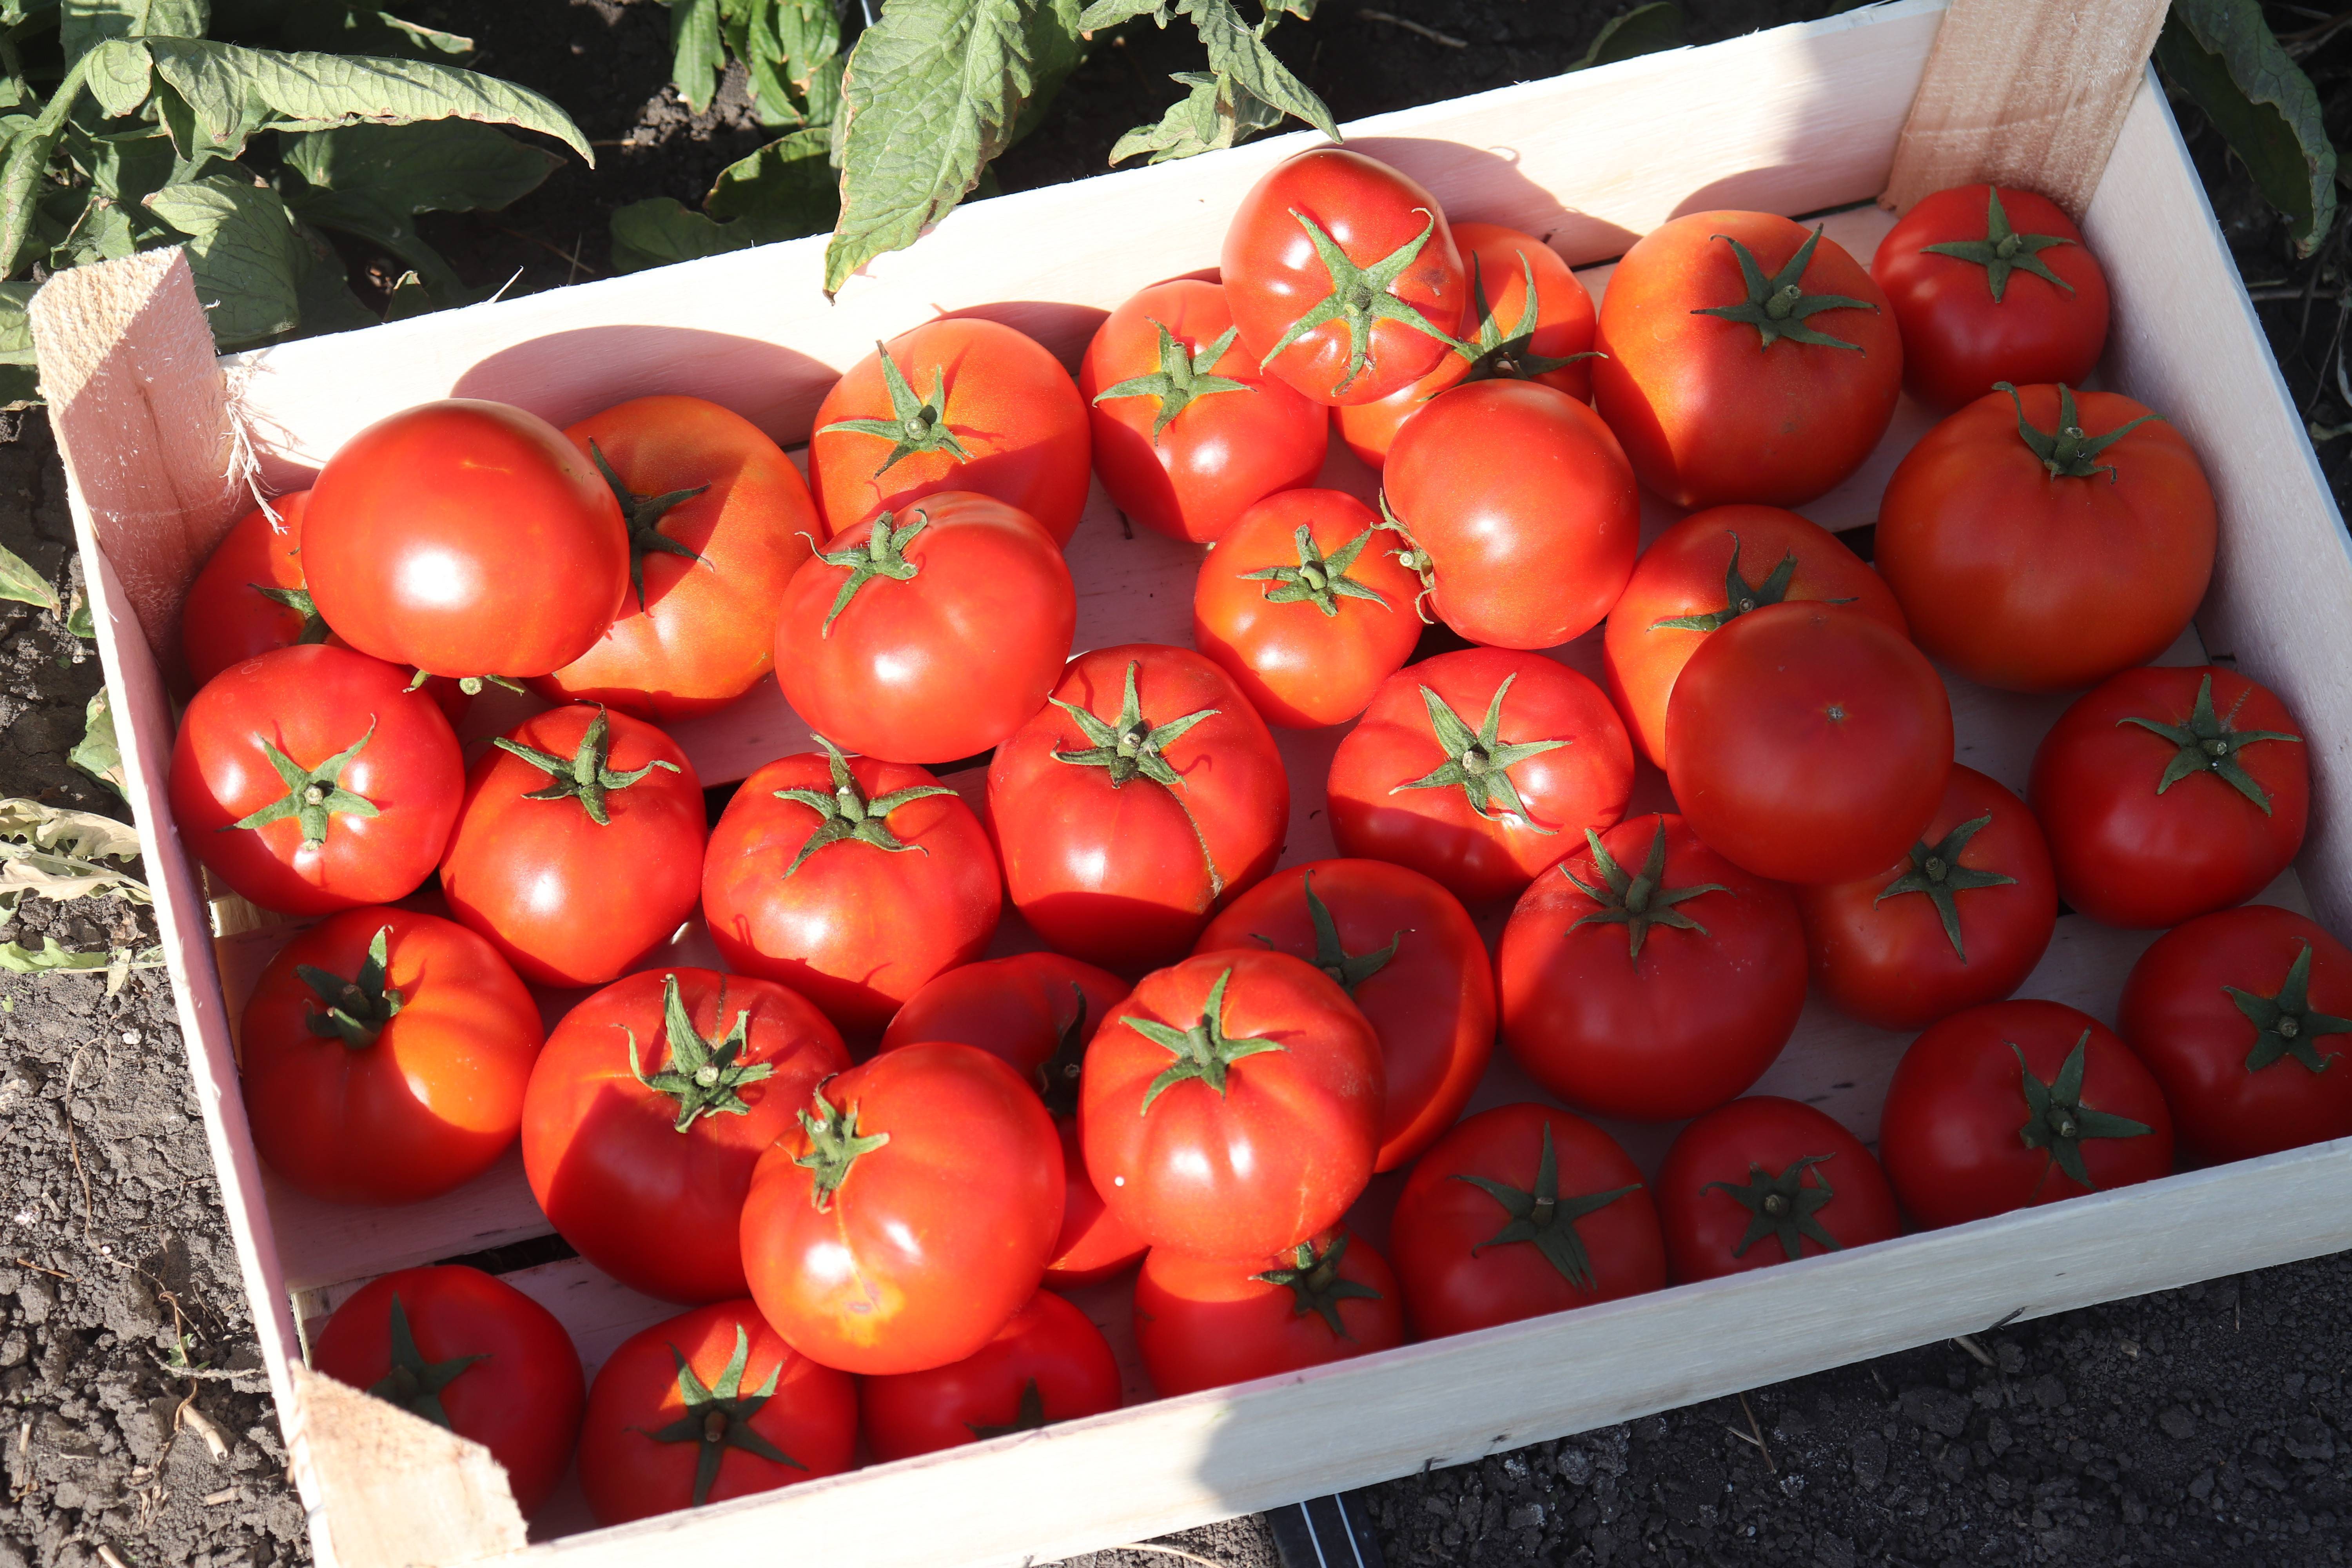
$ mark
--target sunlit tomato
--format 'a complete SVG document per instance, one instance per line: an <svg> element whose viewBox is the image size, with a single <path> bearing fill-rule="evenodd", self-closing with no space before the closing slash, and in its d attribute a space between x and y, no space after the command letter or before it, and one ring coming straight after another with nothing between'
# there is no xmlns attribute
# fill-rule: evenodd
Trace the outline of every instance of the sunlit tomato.
<svg viewBox="0 0 2352 1568"><path fill-rule="evenodd" d="M1159 1247L1148 1254L1136 1282L1134 1314L1138 1347L1155 1388L1164 1397L1266 1377L1395 1347L1405 1341L1402 1295L1395 1275L1379 1253L1351 1231L1339 1228L1256 1259L1202 1258Z"/></svg>
<svg viewBox="0 0 2352 1568"><path fill-rule="evenodd" d="M859 1406L866 1444L876 1462L887 1462L1118 1408L1122 1384L1116 1359L1101 1331L1078 1309L1052 1292L1040 1290L982 1348L961 1361L924 1372L860 1378Z"/></svg>
<svg viewBox="0 0 2352 1568"><path fill-rule="evenodd" d="M1678 1284L1716 1278L1892 1238L1902 1230L1895 1195L1875 1158L1863 1142L1834 1119L1801 1102L1769 1095L1736 1100L1693 1121L1678 1134L1659 1171L1654 1191L1673 1280Z"/></svg>
<svg viewBox="0 0 2352 1568"><path fill-rule="evenodd" d="M183 656L191 679L200 687L226 668L276 648L324 640L329 630L310 602L300 558L301 521L310 492L304 490L281 495L242 517L223 537L188 589L181 626Z"/></svg>

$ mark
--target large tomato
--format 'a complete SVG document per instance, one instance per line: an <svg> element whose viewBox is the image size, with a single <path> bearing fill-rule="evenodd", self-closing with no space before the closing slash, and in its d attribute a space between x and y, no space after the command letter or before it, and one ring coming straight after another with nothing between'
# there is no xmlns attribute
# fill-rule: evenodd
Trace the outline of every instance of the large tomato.
<svg viewBox="0 0 2352 1568"><path fill-rule="evenodd" d="M1339 1227L1259 1259L1204 1258L1158 1247L1149 1252L1136 1281L1134 1312L1137 1344L1155 1388L1165 1397L1266 1377L1396 1347L1406 1338L1402 1295L1394 1272L1378 1252L1352 1232Z"/></svg>
<svg viewBox="0 0 2352 1568"><path fill-rule="evenodd" d="M1843 247L1785 217L1754 212L1710 211L1674 218L1636 242L1612 273L1599 314L1593 376L1598 409L1619 437L1643 485L1678 507L1694 508L1741 501L1795 506L1826 492L1861 466L1891 422L1903 381L1904 352L1896 323L1878 286Z"/></svg>
<svg viewBox="0 0 2352 1568"><path fill-rule="evenodd" d="M1118 1408L1122 1381L1115 1356L1101 1331L1078 1309L1051 1291L1040 1290L982 1347L965 1359L927 1371L859 1378L858 1399L864 1436L876 1462L887 1462Z"/></svg>
<svg viewBox="0 0 2352 1568"><path fill-rule="evenodd" d="M1673 1281L1689 1283L1887 1239L1900 1234L1901 1223L1893 1190L1869 1148L1834 1119L1803 1103L1770 1095L1736 1100L1693 1121L1677 1135L1660 1169L1654 1189Z"/></svg>

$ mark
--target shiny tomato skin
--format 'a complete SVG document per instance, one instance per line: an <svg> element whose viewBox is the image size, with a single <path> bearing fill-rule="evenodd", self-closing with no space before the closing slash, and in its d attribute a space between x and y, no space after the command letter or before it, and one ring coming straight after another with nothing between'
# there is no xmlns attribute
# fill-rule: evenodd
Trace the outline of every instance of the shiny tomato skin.
<svg viewBox="0 0 2352 1568"><path fill-rule="evenodd" d="M928 1371L859 1378L858 1399L862 1429L874 1462L884 1463L984 1439L980 1429L1026 1430L1022 1408L1028 1388L1035 1388L1034 1405L1047 1424L1118 1409L1122 1393L1118 1362L1101 1331L1078 1308L1048 1290L1040 1290L982 1348L962 1360Z"/></svg>
<svg viewBox="0 0 2352 1568"><path fill-rule="evenodd" d="M810 1113L835 1131L846 1123L859 1139L887 1138L856 1156L823 1209L818 1206L815 1171L795 1163L813 1152L807 1121L761 1156L743 1210L741 1237L745 1268L762 1313L796 1349L826 1365L866 1375L921 1372L961 1360L982 1347L1034 1294L1059 1230L1064 1195L1063 1166L1051 1118L1018 1072L986 1051L953 1043L924 1042L882 1054L821 1086Z"/></svg>
<svg viewBox="0 0 2352 1568"><path fill-rule="evenodd" d="M1078 389L1088 406L1094 464L1113 503L1129 520L1172 538L1203 543L1220 539L1244 512L1269 495L1312 483L1323 465L1330 433L1326 409L1257 366L1256 357L1235 342L1204 374L1242 384L1245 390L1206 393L1192 398L1155 435L1164 406L1160 396L1139 395L1104 399L1108 388L1162 373L1157 322L1190 356L1208 350L1234 326L1222 285L1188 278L1151 285L1118 306L1097 330L1079 366Z"/></svg>
<svg viewBox="0 0 2352 1568"><path fill-rule="evenodd" d="M1406 1341L1402 1293L1393 1269L1367 1242L1344 1227L1310 1238L1299 1247L1256 1259L1205 1258L1158 1247L1148 1253L1136 1282L1134 1310L1137 1344L1154 1387L1163 1398L1268 1377L1397 1347ZM1313 1262L1325 1259L1335 1243L1344 1243L1333 1279L1372 1294L1344 1293L1329 1302L1339 1320L1339 1332L1289 1284L1266 1280L1264 1273L1298 1269L1300 1250Z"/></svg>
<svg viewBox="0 0 2352 1568"><path fill-rule="evenodd" d="M478 400L449 399L413 406L368 426L340 447L317 476L304 523L303 563L319 612L353 647L395 664L452 677L497 675L517 679L551 673L589 651L620 611L628 583L629 547L618 503L594 466L556 427L518 407Z"/></svg>
<svg viewBox="0 0 2352 1568"><path fill-rule="evenodd" d="M585 1381L578 1352L562 1325L546 1308L499 1279L465 1265L436 1265L402 1269L378 1277L345 1300L311 1341L312 1370L369 1392L393 1371L391 1314L397 1300L421 1360L430 1365L473 1355L482 1358L458 1371L437 1393L448 1430L483 1445L505 1470L516 1505L527 1518L547 1502L571 1461L585 1400Z"/></svg>
<svg viewBox="0 0 2352 1568"><path fill-rule="evenodd" d="M219 542L188 589L181 624L182 655L191 679L198 688L234 664L302 641L308 618L299 610L266 596L262 590L303 590L306 586L300 557L301 522L310 492L302 490L280 495L243 516Z"/></svg>
<svg viewBox="0 0 2352 1568"><path fill-rule="evenodd" d="M1755 1269L1790 1260L1784 1246L1771 1231L1747 1240L1758 1213L1722 1187L1749 1187L1756 1166L1769 1178L1780 1177L1799 1162L1812 1161L1798 1176L1800 1186L1832 1193L1809 1217L1845 1250L1900 1235L1901 1220L1892 1188L1870 1150L1839 1121L1811 1106L1776 1096L1752 1096L1729 1102L1691 1122L1677 1135L1659 1171L1654 1191L1666 1247L1670 1278L1677 1285ZM1811 1236L1800 1234L1800 1257L1813 1257L1832 1250Z"/></svg>
<svg viewBox="0 0 2352 1568"><path fill-rule="evenodd" d="M2291 864L2301 847L2310 813L2309 763L2299 723L2273 692L2233 670L2214 667L2137 668L2117 673L2070 706L2044 737L2035 755L2027 796L2049 840L2063 901L2103 923L2128 928L2166 928L2252 898ZM2211 771L2196 770L2158 794L2158 786L2181 748L2136 723L2135 717L2179 727L2194 718L2197 691L2210 676L2213 713L2236 729L2298 737L2241 745L2233 761L2270 799L2267 812Z"/></svg>

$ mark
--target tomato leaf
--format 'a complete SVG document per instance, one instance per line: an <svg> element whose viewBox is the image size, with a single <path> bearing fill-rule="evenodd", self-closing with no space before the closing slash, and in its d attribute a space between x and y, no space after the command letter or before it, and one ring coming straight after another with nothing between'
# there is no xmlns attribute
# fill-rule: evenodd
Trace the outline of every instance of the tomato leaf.
<svg viewBox="0 0 2352 1568"><path fill-rule="evenodd" d="M32 605L53 612L60 609L61 602L56 590L47 578L21 557L0 545L0 599Z"/></svg>
<svg viewBox="0 0 2352 1568"><path fill-rule="evenodd" d="M616 208L611 220L612 265L616 272L632 272L748 248L752 241L737 225L723 225L687 207L673 197L656 197Z"/></svg>
<svg viewBox="0 0 2352 1568"><path fill-rule="evenodd" d="M108 979L108 995L118 994L131 970L163 967L163 960L160 945L141 949L120 948L106 952L78 952L63 947L53 935L44 934L42 950L34 952L15 942L0 944L0 969L20 973L56 972L103 972Z"/></svg>
<svg viewBox="0 0 2352 1568"><path fill-rule="evenodd" d="M715 98L726 58L719 27L719 0L669 0L673 80L690 111L702 113Z"/></svg>
<svg viewBox="0 0 2352 1568"><path fill-rule="evenodd" d="M25 897L39 897L60 902L81 897L113 896L135 904L152 903L149 889L122 868L142 853L135 828L112 818L20 798L0 799L0 919L13 915Z"/></svg>
<svg viewBox="0 0 2352 1568"><path fill-rule="evenodd" d="M1177 0L1178 12L1191 18L1207 51L1211 72L1232 79L1258 100L1309 124L1335 142L1341 140L1336 122L1321 99L1297 79L1265 46L1259 28L1245 22L1234 0Z"/></svg>
<svg viewBox="0 0 2352 1568"><path fill-rule="evenodd" d="M1156 126L1139 127L1122 135L1110 152L1108 162L1113 165L1139 153L1150 153L1149 163L1156 163L1231 147L1256 132L1280 123L1282 111L1255 96L1230 77L1185 71L1171 78L1189 89L1187 97L1170 108Z"/></svg>
<svg viewBox="0 0 2352 1568"><path fill-rule="evenodd" d="M2323 106L2309 79L2278 42L2255 0L2175 0L2154 53L2166 77L2195 100L2247 168L2265 198L2287 218L2296 256L2306 258L2331 228L2335 214L2336 154L2323 122Z"/></svg>
<svg viewBox="0 0 2352 1568"><path fill-rule="evenodd" d="M31 365L36 363L26 311L31 297L38 284L27 282L0 283L0 365Z"/></svg>
<svg viewBox="0 0 2352 1568"><path fill-rule="evenodd" d="M36 195L43 184L49 163L82 89L85 62L73 67L38 116L16 131L9 139L5 164L0 164L0 277L16 271L32 231L37 209Z"/></svg>
<svg viewBox="0 0 2352 1568"><path fill-rule="evenodd" d="M332 333L377 324L377 318L352 293L344 263L334 248L316 229L298 224L304 264L297 279L297 295L301 329L305 335Z"/></svg>
<svg viewBox="0 0 2352 1568"><path fill-rule="evenodd" d="M86 711L85 736L67 756L70 764L110 786L117 795L128 801L127 775L119 747L109 691L103 687L89 700Z"/></svg>
<svg viewBox="0 0 2352 1568"><path fill-rule="evenodd" d="M211 23L209 0L61 0L58 21L60 46L68 68L105 40L149 36L202 37Z"/></svg>
<svg viewBox="0 0 2352 1568"><path fill-rule="evenodd" d="M824 232L833 226L840 211L838 182L829 160L829 131L816 128L793 132L720 171L705 201L705 211L714 219L735 220L751 225L751 243L765 243Z"/></svg>
<svg viewBox="0 0 2352 1568"><path fill-rule="evenodd" d="M1682 47L1685 41L1685 18L1680 6L1670 0L1650 0L1613 17L1603 26L1585 54L1567 69L1580 70L1662 50Z"/></svg>
<svg viewBox="0 0 2352 1568"><path fill-rule="evenodd" d="M217 344L226 349L293 329L299 318L298 281L309 262L291 214L275 191L228 174L215 174L154 192L144 204L157 217L188 237L187 256Z"/></svg>

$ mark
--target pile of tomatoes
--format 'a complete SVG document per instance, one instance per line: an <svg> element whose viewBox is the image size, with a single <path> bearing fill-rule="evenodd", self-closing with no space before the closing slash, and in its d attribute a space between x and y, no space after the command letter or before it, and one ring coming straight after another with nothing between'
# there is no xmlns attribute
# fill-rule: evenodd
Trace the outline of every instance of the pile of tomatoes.
<svg viewBox="0 0 2352 1568"><path fill-rule="evenodd" d="M246 1105L259 1153L293 1187L339 1203L412 1203L474 1179L514 1144L553 1228L614 1279L690 1309L624 1344L588 1387L561 1325L512 1287L461 1266L402 1270L362 1288L317 1337L318 1366L489 1444L531 1510L572 1461L600 1519L633 1518L1114 1407L1121 1376L1100 1330L1057 1292L1129 1275L1143 1366L1171 1395L1980 1217L2215 1161L2352 1133L2352 1070L2332 1067L2352 1011L2352 953L2302 915L2243 903L2289 866L2305 829L2309 748L2278 697L2234 668L2149 667L2185 629L2212 572L2216 509L2194 451L2155 411L2077 384L2097 363L2109 310L2100 268L2063 211L2030 193L1973 185L1921 203L1864 267L1817 230L1757 212L1681 216L1633 246L1601 305L1538 239L1446 217L1427 190L1362 155L1320 148L1268 174L1234 219L1218 279L1158 283L1108 315L1073 377L1034 341L991 321L939 320L877 347L824 400L807 480L747 421L690 397L643 397L559 430L514 407L452 400L385 418L227 539L192 591L184 653L195 679L170 780L178 831L222 883L272 910L315 917L260 977L240 1033ZM1133 522L1202 544L1192 645L1071 650L1077 594L1063 552L1095 477ZM1749 1091L1790 1041L1810 986L1852 1016L1917 1035L1894 1072L1876 1153L1819 1110ZM771 676L822 742L753 772L712 822L694 765L661 726L720 709ZM2065 909L2164 934L2129 977L2116 1029L2058 1002L2014 1000ZM2041 742L2026 801L1955 758L1951 698L1958 690L2082 691ZM1948 412L1887 485L1870 563L1796 512L1864 462L1906 388ZM452 725L484 682L525 683L552 703L466 762ZM1322 790L1339 858L1278 869L1295 787ZM1270 729L1351 724L1321 781L1288 777ZM1496 1041L1553 1101L1466 1110ZM1685 1125L1652 1180L1594 1118ZM1381 478L1376 504L1316 484L1333 433ZM698 912L726 968L638 967ZM1548 654L1601 625L1604 688ZM988 755L979 811L929 770ZM1041 950L987 959L1008 902ZM1689 513L1642 549L1642 489Z"/></svg>

